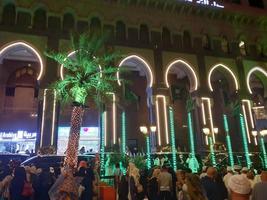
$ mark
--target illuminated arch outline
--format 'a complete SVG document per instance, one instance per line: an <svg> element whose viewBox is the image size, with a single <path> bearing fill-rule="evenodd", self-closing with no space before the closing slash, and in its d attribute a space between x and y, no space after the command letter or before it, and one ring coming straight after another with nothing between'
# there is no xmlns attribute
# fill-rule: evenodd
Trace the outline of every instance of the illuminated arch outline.
<svg viewBox="0 0 267 200"><path fill-rule="evenodd" d="M169 88L168 75L170 68L174 65L178 63L181 63L185 65L188 70L189 68L189 70L193 76L194 81L194 85L193 88L190 81L190 91L196 91L198 88L198 79L196 74L193 68L186 62L180 59L178 60L176 60L170 63L167 68L165 72L165 83L168 88ZM190 77L189 78L190 80Z"/></svg>
<svg viewBox="0 0 267 200"><path fill-rule="evenodd" d="M258 71L265 75L265 77L267 77L267 73L263 68L259 67L255 67L253 68L248 72L246 81L247 83L247 87L250 94L252 94L252 92L249 81L250 81L250 78L253 72L254 73L256 71Z"/></svg>
<svg viewBox="0 0 267 200"><path fill-rule="evenodd" d="M62 81L64 78L64 67L62 64L60 67L60 77ZM73 51L68 54L67 57L69 57L76 53L77 49L76 51ZM101 66L99 65L100 72L102 70ZM102 73L101 72L100 77L102 77Z"/></svg>
<svg viewBox="0 0 267 200"><path fill-rule="evenodd" d="M210 89L211 92L213 92L213 89L211 83L211 75L214 70L218 67L222 67L228 71L230 73L234 80L235 84L236 91L240 90L239 89L239 87L237 79L235 75L231 70L231 69L226 66L226 65L219 63L221 64L217 64L212 67L209 72L208 77L208 85Z"/></svg>
<svg viewBox="0 0 267 200"><path fill-rule="evenodd" d="M17 41L13 42L12 42L8 44L4 45L4 47L2 47L0 51L0 55L1 55L6 51L9 49L11 49L13 47L20 45L31 50L37 57L39 61L40 65L40 71L38 75L37 80L40 80L43 74L44 70L44 66L43 61L41 57L39 52L32 46L24 42L18 41L20 42L15 42Z"/></svg>
<svg viewBox="0 0 267 200"><path fill-rule="evenodd" d="M149 74L147 74L151 77L146 77L148 81L148 78L150 78L150 82L148 84L149 87L152 87L153 85L153 80L154 82L153 78L154 79L152 71L149 65L144 59L139 56L135 55L131 55L129 56L128 56L122 60L119 64L119 67L121 67L126 60L127 62L127 60L132 58L136 59L140 61L145 65L146 69L146 72L147 70ZM119 72L118 70L117 75L118 85L121 86L120 75L119 76Z"/></svg>

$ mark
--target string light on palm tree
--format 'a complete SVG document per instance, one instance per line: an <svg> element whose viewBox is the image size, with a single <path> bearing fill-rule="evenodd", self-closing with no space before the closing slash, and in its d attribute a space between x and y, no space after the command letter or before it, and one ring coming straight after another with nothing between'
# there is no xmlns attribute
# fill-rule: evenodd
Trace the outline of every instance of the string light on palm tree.
<svg viewBox="0 0 267 200"><path fill-rule="evenodd" d="M51 87L57 91L57 97L62 101L60 102L72 103L72 113L70 127L71 125L69 136L64 166L68 171L68 178L64 179L64 181L61 190L68 193L74 193L77 195L77 188L73 187L75 181L73 177L73 172L77 164L78 149L80 134L80 130L82 123L84 111L87 103L89 99L93 99L98 107L100 107L108 101L113 101L110 97L109 93L115 93L117 79L116 74L118 72L118 68L112 64L117 62L122 56L115 52L106 52L104 49L106 38L102 37L89 36L85 34L81 34L83 35L71 36L71 43L72 49L75 53L75 58L71 58L67 53L55 52L46 52L45 55L54 60L60 64L66 69L66 73L63 79L56 81Z"/></svg>
<svg viewBox="0 0 267 200"><path fill-rule="evenodd" d="M208 139L208 143L210 150L210 154L212 165L212 166L216 167L217 163L216 165L216 159L214 150L214 146L211 132L209 128L206 127L202 129L203 132ZM216 130L217 131L218 131L218 129L213 130L214 134ZM217 134L219 132L215 133Z"/></svg>
<svg viewBox="0 0 267 200"><path fill-rule="evenodd" d="M139 127L141 134L142 132L145 137L146 141L147 159L147 168L150 169L151 167L151 151L150 140L149 133L155 133L157 128L155 127L157 126L152 125L150 126L149 127L149 131L147 126L140 126L140 129Z"/></svg>

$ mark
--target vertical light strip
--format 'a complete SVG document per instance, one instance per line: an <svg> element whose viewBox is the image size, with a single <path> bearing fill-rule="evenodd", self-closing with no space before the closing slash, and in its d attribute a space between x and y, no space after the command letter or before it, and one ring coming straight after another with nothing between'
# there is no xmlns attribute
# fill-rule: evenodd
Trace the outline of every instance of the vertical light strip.
<svg viewBox="0 0 267 200"><path fill-rule="evenodd" d="M150 137L148 136L146 136L146 140L147 154L147 168L150 169L151 167L151 158L150 143Z"/></svg>
<svg viewBox="0 0 267 200"><path fill-rule="evenodd" d="M192 121L192 117L191 112L189 112L187 113L188 117L187 119L188 121L189 134L190 142L190 150L192 155L195 156L195 150L194 137L193 128Z"/></svg>
<svg viewBox="0 0 267 200"><path fill-rule="evenodd" d="M157 96L156 98L156 106L157 120L157 126L158 140L158 145L161 146L161 132L160 125L159 110L159 104Z"/></svg>
<svg viewBox="0 0 267 200"><path fill-rule="evenodd" d="M257 137L255 135L254 140L255 146L258 146Z"/></svg>
<svg viewBox="0 0 267 200"><path fill-rule="evenodd" d="M252 111L251 101L247 100L243 99L245 100L242 100L242 101L247 103L249 112L250 120L252 129L256 128L255 127L253 118Z"/></svg>
<svg viewBox="0 0 267 200"><path fill-rule="evenodd" d="M106 138L106 127L105 129L106 125L105 123L106 117L106 111L105 111L101 113L101 141L100 146L101 144L100 153L100 172L101 176L104 176L105 174L105 154Z"/></svg>
<svg viewBox="0 0 267 200"><path fill-rule="evenodd" d="M113 111L112 110L113 117L113 144L116 144L116 96L114 93L112 94L113 100L112 104L114 105L112 105Z"/></svg>
<svg viewBox="0 0 267 200"><path fill-rule="evenodd" d="M107 146L107 111L104 111L103 121L104 135L104 145Z"/></svg>
<svg viewBox="0 0 267 200"><path fill-rule="evenodd" d="M123 111L122 114L122 154L125 155L126 153L126 120L125 111Z"/></svg>
<svg viewBox="0 0 267 200"><path fill-rule="evenodd" d="M49 89L44 89L43 101L42 114L42 119L41 128L40 143L40 147L42 147L43 143L44 126L45 117L46 105L46 100L47 90Z"/></svg>
<svg viewBox="0 0 267 200"><path fill-rule="evenodd" d="M169 108L169 115L170 123L169 121L170 126L171 140L171 148L172 154L173 168L175 172L177 169L177 163L176 150L175 137L175 133L174 118L173 108L170 105Z"/></svg>
<svg viewBox="0 0 267 200"><path fill-rule="evenodd" d="M245 152L246 163L248 168L252 167L251 166L251 161L249 155L249 150L247 141L246 132L244 120L243 116L240 112L240 125L242 137L244 150Z"/></svg>
<svg viewBox="0 0 267 200"><path fill-rule="evenodd" d="M246 106L242 105L242 109L243 111L245 124L246 130L248 141L250 144L251 142L251 138L250 137L248 125L247 120L247 119L246 115L247 117L245 107Z"/></svg>
<svg viewBox="0 0 267 200"><path fill-rule="evenodd" d="M223 117L224 124L224 128L226 133L226 141L227 147L229 158L230 165L233 170L234 165L234 161L232 148L231 139L229 133L229 129L227 115L224 114Z"/></svg>
<svg viewBox="0 0 267 200"><path fill-rule="evenodd" d="M208 145L208 138L209 137L205 136L205 144Z"/></svg>
<svg viewBox="0 0 267 200"><path fill-rule="evenodd" d="M212 136L213 142L214 143L216 142L215 137L214 131L213 118L211 108L211 103L210 98L204 97L202 97L202 99L207 101L208 105L209 118L210 124L210 128Z"/></svg>
<svg viewBox="0 0 267 200"><path fill-rule="evenodd" d="M263 156L264 164L265 171L267 168L267 156L266 149L265 145L264 138L261 136L260 140L262 152Z"/></svg>
<svg viewBox="0 0 267 200"><path fill-rule="evenodd" d="M210 149L211 160L213 168L214 167L216 167L217 163L216 165L216 160L214 151L213 140L211 136L208 136L208 140Z"/></svg>
<svg viewBox="0 0 267 200"><path fill-rule="evenodd" d="M57 94L55 89L52 91L54 92L53 107L52 122L52 130L50 131L52 131L51 135L52 133L51 138L51 143L52 147L54 144L54 140L55 128L55 124L56 110L56 106Z"/></svg>
<svg viewBox="0 0 267 200"><path fill-rule="evenodd" d="M155 97L160 98L164 99L163 100L164 114L165 128L165 132L166 144L169 144L169 133L167 121L167 114L166 101L166 97L163 95L158 95ZM159 113L158 113L157 112L158 116L159 116ZM159 109L158 111L159 112Z"/></svg>
<svg viewBox="0 0 267 200"><path fill-rule="evenodd" d="M206 121L205 112L204 104L202 101L201 105L202 111L202 116L203 124L206 125Z"/></svg>

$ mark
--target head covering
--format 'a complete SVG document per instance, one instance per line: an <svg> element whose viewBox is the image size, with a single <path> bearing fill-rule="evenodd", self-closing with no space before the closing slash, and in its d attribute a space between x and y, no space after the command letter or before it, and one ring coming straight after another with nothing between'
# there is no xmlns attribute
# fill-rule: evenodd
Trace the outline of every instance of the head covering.
<svg viewBox="0 0 267 200"><path fill-rule="evenodd" d="M227 167L227 172L232 172L233 171L232 167L228 166Z"/></svg>
<svg viewBox="0 0 267 200"><path fill-rule="evenodd" d="M237 171L241 170L242 167L238 165L234 165L234 170Z"/></svg>
<svg viewBox="0 0 267 200"><path fill-rule="evenodd" d="M203 166L202 168L202 172L206 172L207 170L207 166Z"/></svg>
<svg viewBox="0 0 267 200"><path fill-rule="evenodd" d="M243 167L241 170L241 172L248 172L249 171L247 167Z"/></svg>
<svg viewBox="0 0 267 200"><path fill-rule="evenodd" d="M249 194L251 190L251 185L248 179L243 175L234 175L230 177L228 184L229 189L230 189L234 192L240 194Z"/></svg>

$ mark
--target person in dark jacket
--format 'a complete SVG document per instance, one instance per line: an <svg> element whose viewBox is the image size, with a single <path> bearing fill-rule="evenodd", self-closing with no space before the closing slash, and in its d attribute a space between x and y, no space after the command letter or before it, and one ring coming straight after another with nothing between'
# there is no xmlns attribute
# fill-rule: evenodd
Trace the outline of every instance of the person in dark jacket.
<svg viewBox="0 0 267 200"><path fill-rule="evenodd" d="M219 193L218 187L215 181L216 173L217 175L217 170L213 167L209 167L207 171L207 175L201 179L201 183L205 190L208 200L220 200L220 197L218 196L222 195Z"/></svg>
<svg viewBox="0 0 267 200"><path fill-rule="evenodd" d="M220 200L224 200L228 198L228 192L226 187L223 181L222 174L218 173L215 178L216 188L216 192L217 190L219 195L220 194L217 199Z"/></svg>
<svg viewBox="0 0 267 200"><path fill-rule="evenodd" d="M52 175L49 170L49 167L44 167L42 171L38 178L38 191L35 192L35 194L38 193L38 198L35 199L42 200L49 200L49 197L48 192L51 187L54 183L55 182L55 178Z"/></svg>
<svg viewBox="0 0 267 200"><path fill-rule="evenodd" d="M26 172L24 168L22 167L16 167L14 171L14 177L11 182L10 187L10 200L30 200L32 196L32 194L30 195L24 196L23 193L25 183L27 183L26 176ZM28 189L30 189L29 187Z"/></svg>
<svg viewBox="0 0 267 200"><path fill-rule="evenodd" d="M122 177L121 175L121 179L118 186L118 192L119 198L117 199L122 200L128 200L128 194L129 190L128 192L129 187L128 182L128 176L123 175Z"/></svg>
<svg viewBox="0 0 267 200"><path fill-rule="evenodd" d="M152 177L149 179L148 184L148 196L149 200L159 199L158 190L158 177L160 173L160 169L154 169L153 172Z"/></svg>
<svg viewBox="0 0 267 200"><path fill-rule="evenodd" d="M79 176L84 175L84 179L83 177L81 184L84 188L84 190L81 195L80 200L92 200L94 194L93 191L93 183L95 179L94 173L92 169L90 168L85 169L81 168L78 172L82 174Z"/></svg>

